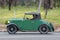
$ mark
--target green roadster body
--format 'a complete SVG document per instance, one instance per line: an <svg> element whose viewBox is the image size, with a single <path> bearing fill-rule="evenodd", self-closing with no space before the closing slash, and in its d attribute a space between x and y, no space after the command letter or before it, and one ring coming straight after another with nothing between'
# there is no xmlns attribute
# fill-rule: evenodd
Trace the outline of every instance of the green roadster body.
<svg viewBox="0 0 60 40"><path fill-rule="evenodd" d="M9 27L12 27L11 25L15 25L14 27L16 27L17 28L17 31L21 30L20 31L39 31L40 30L41 25L47 25L48 29L49 32L53 32L54 31L53 25L51 23L49 23L47 21L41 19L40 14L39 13L25 13L25 15L24 18L21 19L21 18L13 18L13 19L8 20L7 30L9 33L12 33L12 31L11 30L13 30L13 29L9 30L10 29ZM29 18L25 18L26 15L32 15L33 17L32 19L29 19ZM11 31L11 32L10 31ZM44 32L45 32L45 31Z"/></svg>

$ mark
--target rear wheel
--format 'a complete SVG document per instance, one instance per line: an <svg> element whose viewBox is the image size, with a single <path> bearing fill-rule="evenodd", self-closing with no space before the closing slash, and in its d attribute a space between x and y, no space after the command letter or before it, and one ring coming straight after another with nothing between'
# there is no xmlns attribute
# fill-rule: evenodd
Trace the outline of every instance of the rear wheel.
<svg viewBox="0 0 60 40"><path fill-rule="evenodd" d="M15 34L17 31L17 27L14 25L8 25L7 28L8 33L11 34Z"/></svg>
<svg viewBox="0 0 60 40"><path fill-rule="evenodd" d="M42 34L47 34L49 30L48 26L44 24L45 25L41 25L39 28L39 32Z"/></svg>

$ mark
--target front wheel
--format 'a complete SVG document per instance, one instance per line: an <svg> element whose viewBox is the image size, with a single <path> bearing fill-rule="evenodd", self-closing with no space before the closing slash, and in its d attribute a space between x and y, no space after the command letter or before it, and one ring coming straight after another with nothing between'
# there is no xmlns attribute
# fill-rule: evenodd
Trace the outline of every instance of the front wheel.
<svg viewBox="0 0 60 40"><path fill-rule="evenodd" d="M15 25L8 25L7 28L8 33L11 34L15 34L17 31L17 29Z"/></svg>
<svg viewBox="0 0 60 40"><path fill-rule="evenodd" d="M44 24L45 25L41 25L39 28L39 32L42 34L47 34L49 30L48 26Z"/></svg>

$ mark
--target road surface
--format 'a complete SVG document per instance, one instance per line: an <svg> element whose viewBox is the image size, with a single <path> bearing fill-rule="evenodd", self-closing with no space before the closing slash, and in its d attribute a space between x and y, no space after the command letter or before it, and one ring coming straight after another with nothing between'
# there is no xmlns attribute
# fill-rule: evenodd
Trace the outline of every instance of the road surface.
<svg viewBox="0 0 60 40"><path fill-rule="evenodd" d="M0 32L0 40L60 40L60 33L53 32L46 34L41 34L38 32L19 32L15 34L9 34L6 32Z"/></svg>

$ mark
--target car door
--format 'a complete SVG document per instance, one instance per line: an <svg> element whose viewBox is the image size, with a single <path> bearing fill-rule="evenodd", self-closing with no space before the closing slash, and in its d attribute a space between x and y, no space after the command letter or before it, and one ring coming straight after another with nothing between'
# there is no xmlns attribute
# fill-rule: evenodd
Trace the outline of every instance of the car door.
<svg viewBox="0 0 60 40"><path fill-rule="evenodd" d="M31 22L33 25L33 30L36 30L34 31L38 30L39 24L40 26L40 21L38 20L32 20L32 22Z"/></svg>
<svg viewBox="0 0 60 40"><path fill-rule="evenodd" d="M34 26L33 28L34 23L33 20L24 20L22 25L24 25L20 28L23 30L34 30Z"/></svg>

